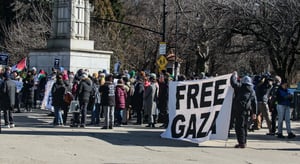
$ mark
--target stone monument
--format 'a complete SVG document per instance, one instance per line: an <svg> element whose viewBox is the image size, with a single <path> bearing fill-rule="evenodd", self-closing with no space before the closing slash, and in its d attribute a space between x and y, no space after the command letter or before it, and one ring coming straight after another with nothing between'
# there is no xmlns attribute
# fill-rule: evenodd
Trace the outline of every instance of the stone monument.
<svg viewBox="0 0 300 164"><path fill-rule="evenodd" d="M42 69L50 73L51 68L62 68L75 72L79 69L88 69L90 73L97 72L104 69L109 72L110 68L110 58L113 53L112 51L106 51L94 50L94 41L90 40L89 41L90 19L91 6L88 0L55 0L53 6L52 30L51 37L47 42L47 49L34 50L29 53L29 63L30 67L37 67L38 69Z"/></svg>

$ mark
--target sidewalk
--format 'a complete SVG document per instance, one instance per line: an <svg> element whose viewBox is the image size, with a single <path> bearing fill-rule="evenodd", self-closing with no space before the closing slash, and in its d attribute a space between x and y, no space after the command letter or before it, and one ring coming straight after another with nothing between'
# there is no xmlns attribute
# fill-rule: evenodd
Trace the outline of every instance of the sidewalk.
<svg viewBox="0 0 300 164"><path fill-rule="evenodd" d="M266 128L253 132L249 133L247 149L236 149L232 147L236 144L235 133L231 131L228 141L210 141L202 143L199 145L186 142L159 138L164 129L157 128L153 129L136 125L128 125L121 127L117 127L111 130L103 130L98 127L89 126L85 129L81 128L71 128L67 127L59 128L53 128L51 124L52 117L47 116L47 112L38 110L32 113L15 113L16 127L8 129L2 129L2 134L0 134L0 164L35 164L44 163L48 164L57 163L71 164L82 163L90 164L109 163L170 163L174 164L191 163L220 163L224 164L229 163L268 163L272 164L283 163L295 164L300 162L300 121L292 121L292 128L297 137L293 139L279 139L275 136L270 136L264 135L268 132Z"/></svg>

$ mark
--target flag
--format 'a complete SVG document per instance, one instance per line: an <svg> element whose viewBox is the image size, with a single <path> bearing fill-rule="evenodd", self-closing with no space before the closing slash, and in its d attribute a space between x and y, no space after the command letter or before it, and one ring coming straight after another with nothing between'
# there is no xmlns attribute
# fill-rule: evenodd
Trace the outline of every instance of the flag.
<svg viewBox="0 0 300 164"><path fill-rule="evenodd" d="M27 63L26 65L27 58L22 59L18 64L17 64L13 66L12 67L12 71L18 71L18 72L23 70L27 67Z"/></svg>
<svg viewBox="0 0 300 164"><path fill-rule="evenodd" d="M39 74L38 75L38 80L40 80L46 76L46 74L44 70L40 70Z"/></svg>

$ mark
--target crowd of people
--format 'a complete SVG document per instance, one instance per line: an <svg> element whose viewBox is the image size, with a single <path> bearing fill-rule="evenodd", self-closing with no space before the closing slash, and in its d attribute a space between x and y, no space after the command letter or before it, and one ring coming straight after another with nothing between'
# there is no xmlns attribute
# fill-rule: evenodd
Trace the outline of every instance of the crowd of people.
<svg viewBox="0 0 300 164"><path fill-rule="evenodd" d="M104 118L102 129L111 129L115 126L121 126L130 123L141 125L144 123L148 124L147 127L155 127L157 122L162 123L162 127L166 127L168 123L168 111L167 107L168 101L168 81L172 78L166 71L162 71L159 75L152 73L147 73L143 71L133 71L129 72L126 70L121 74L115 75L107 73L105 70L90 74L88 70L80 69L75 73L69 71L62 68L58 69L53 68L50 74L42 70L39 71L34 67L24 73L16 71L12 71L9 66L0 71L1 82L1 99L0 106L4 113L5 127L10 128L14 127L13 112L30 112L34 109L40 108L42 103L45 99L46 90L49 89L50 94L51 98L47 97L47 102L51 101L54 117L53 122L54 127L64 126L68 125L72 127L80 127L84 128L88 125L100 126L101 120L100 118ZM70 113L71 100L78 102L79 111ZM91 118L87 121L87 113L91 112ZM8 83L11 89L7 90L2 89L6 87ZM133 117L136 117L136 122L130 121ZM72 114L70 121L68 115L68 114ZM68 101L65 95L69 95ZM50 82L51 88L47 87ZM5 101L6 97L9 101ZM12 95L9 97L5 95Z"/></svg>
<svg viewBox="0 0 300 164"><path fill-rule="evenodd" d="M38 73L35 67L21 74L16 71L11 71L10 67L0 70L0 85L1 89L0 96L0 106L4 113L4 117L5 127L10 128L15 127L12 111L21 112L21 107L25 108L22 112L29 112L34 108L38 108L38 101L42 101L46 92L48 83L53 82L50 88L51 98L51 106L53 106L54 112L53 127L70 125L72 127L79 127L84 128L88 125L100 126L101 120L100 118L104 118L102 129L111 129L115 126L127 125L133 117L136 117L134 124L141 125L146 123L148 127L155 128L157 122L162 123L162 127L167 127L168 123L168 85L170 80L173 80L169 73L164 70L158 74L141 71L133 71L129 72L126 70L122 73L117 75L109 74L105 70L90 74L88 70L80 69L75 73L62 69L53 69L49 75L41 69ZM288 90L288 85L286 80L279 77L266 74L250 77L249 76L239 77L235 71L230 78L231 85L234 89L234 94L232 106L232 114L230 128L235 128L238 142L235 148L242 148L246 147L248 131L258 130L262 128L262 121L265 120L268 130L267 135L277 135L278 138L286 138L283 134L283 120L285 120L288 139L297 136L292 132L290 122L290 109L293 96ZM68 121L68 115L70 108L71 100L78 101L78 112L72 112L72 117ZM87 121L87 113L91 111L91 119ZM185 76L179 76L177 80L185 80ZM276 131L276 122L278 122L278 130ZM207 77L203 75L202 79Z"/></svg>
<svg viewBox="0 0 300 164"><path fill-rule="evenodd" d="M293 94L288 91L288 84L286 80L278 76L272 76L268 73L259 76L257 75L251 78L248 76L239 77L236 71L231 75L231 85L234 89L234 96L232 106L232 115L231 119L230 128L235 128L238 144L234 147L239 148L245 148L247 141L247 134L248 130L251 131L258 130L262 128L262 121L265 120L269 132L265 135L277 135L278 138L286 138L283 134L283 120L285 120L287 133L287 138L293 138L297 136L292 132L290 122L291 110L293 98ZM278 122L278 129L276 133L276 122Z"/></svg>

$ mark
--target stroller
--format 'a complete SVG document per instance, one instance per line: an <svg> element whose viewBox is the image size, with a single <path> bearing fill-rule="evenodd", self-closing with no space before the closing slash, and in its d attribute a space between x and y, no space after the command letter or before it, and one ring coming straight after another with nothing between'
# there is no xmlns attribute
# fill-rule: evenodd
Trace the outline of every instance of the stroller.
<svg viewBox="0 0 300 164"><path fill-rule="evenodd" d="M76 100L72 100L74 101L71 101L70 106L70 108L69 112L73 114L72 115L70 127L79 127L80 121L80 109L79 102Z"/></svg>

